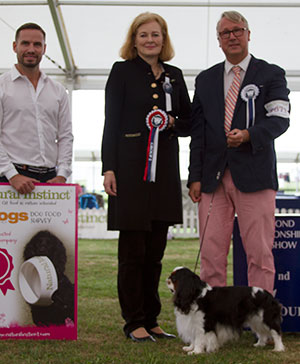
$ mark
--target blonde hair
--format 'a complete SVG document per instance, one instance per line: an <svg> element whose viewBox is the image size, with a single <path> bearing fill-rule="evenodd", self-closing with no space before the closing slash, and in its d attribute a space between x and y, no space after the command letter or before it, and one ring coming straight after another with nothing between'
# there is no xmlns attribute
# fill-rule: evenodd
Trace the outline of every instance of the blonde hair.
<svg viewBox="0 0 300 364"><path fill-rule="evenodd" d="M236 11L225 11L227 12L223 12L219 21L218 22L216 27L217 33L218 35L220 21L224 18L225 18L235 23L239 23L242 22L244 23L246 28L249 30L249 27L248 22L244 16L238 12Z"/></svg>
<svg viewBox="0 0 300 364"><path fill-rule="evenodd" d="M168 61L174 57L174 51L168 32L168 27L166 21L159 15L154 13L146 12L137 16L133 21L128 31L125 42L120 50L120 55L123 59L127 60L131 60L137 57L137 51L134 45L135 43L135 39L137 32L138 28L142 25L150 22L155 21L160 25L162 32L164 42L159 58L162 61Z"/></svg>

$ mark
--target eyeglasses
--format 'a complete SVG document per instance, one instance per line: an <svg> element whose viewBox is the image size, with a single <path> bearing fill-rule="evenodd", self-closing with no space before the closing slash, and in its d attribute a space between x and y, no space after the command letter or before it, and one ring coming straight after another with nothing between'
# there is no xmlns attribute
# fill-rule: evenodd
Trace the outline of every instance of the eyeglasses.
<svg viewBox="0 0 300 364"><path fill-rule="evenodd" d="M230 31L226 31L220 32L218 33L221 39L229 39L231 34L231 33L236 37L241 37L244 33L244 31L249 30L246 28L237 28Z"/></svg>

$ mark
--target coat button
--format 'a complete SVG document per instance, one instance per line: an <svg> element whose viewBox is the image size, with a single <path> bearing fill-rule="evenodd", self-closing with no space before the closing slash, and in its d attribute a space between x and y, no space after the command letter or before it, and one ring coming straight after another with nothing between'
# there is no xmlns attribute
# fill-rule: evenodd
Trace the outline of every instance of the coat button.
<svg viewBox="0 0 300 364"><path fill-rule="evenodd" d="M157 104L156 106L155 104L152 108L153 110L157 110L158 108Z"/></svg>
<svg viewBox="0 0 300 364"><path fill-rule="evenodd" d="M159 95L158 94L154 94L152 95L153 99L158 99L159 97Z"/></svg>
<svg viewBox="0 0 300 364"><path fill-rule="evenodd" d="M158 87L157 86L157 84L155 83L151 83L151 87L154 88Z"/></svg>

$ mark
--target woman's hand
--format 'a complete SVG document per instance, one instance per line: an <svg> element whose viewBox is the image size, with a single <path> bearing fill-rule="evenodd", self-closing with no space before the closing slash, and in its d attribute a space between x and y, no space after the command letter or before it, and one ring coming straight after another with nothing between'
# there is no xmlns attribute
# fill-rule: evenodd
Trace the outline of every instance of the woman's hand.
<svg viewBox="0 0 300 364"><path fill-rule="evenodd" d="M173 128L175 125L175 118L169 114L168 115L168 124L167 129Z"/></svg>
<svg viewBox="0 0 300 364"><path fill-rule="evenodd" d="M114 171L106 171L104 174L104 181L103 183L105 191L108 195L113 196L117 196L117 187L115 175Z"/></svg>

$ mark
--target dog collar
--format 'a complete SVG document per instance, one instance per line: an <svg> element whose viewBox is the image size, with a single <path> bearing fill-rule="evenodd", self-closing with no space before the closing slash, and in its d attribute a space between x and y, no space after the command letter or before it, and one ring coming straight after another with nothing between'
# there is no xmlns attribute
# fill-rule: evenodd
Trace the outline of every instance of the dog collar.
<svg viewBox="0 0 300 364"><path fill-rule="evenodd" d="M58 288L58 281L57 274L55 268L53 264L49 258L45 256L38 256L30 258L23 263L20 268L19 275L19 285L21 293L26 302L33 305L42 306L50 306L53 302L51 298L53 294Z"/></svg>

